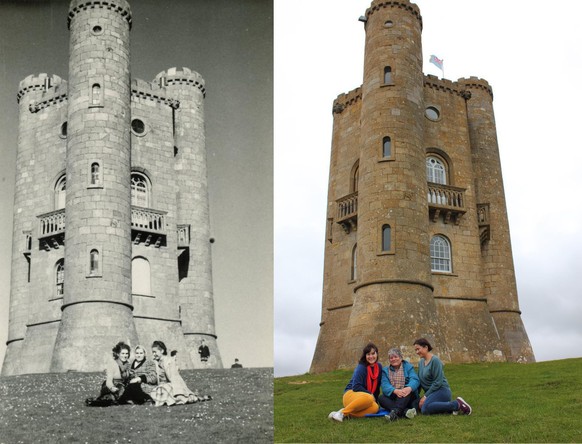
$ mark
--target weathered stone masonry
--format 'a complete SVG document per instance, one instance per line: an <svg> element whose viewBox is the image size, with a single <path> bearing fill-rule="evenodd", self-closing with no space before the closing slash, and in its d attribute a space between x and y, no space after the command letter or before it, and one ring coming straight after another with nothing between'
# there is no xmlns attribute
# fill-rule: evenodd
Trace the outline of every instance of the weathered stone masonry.
<svg viewBox="0 0 582 444"><path fill-rule="evenodd" d="M102 1L73 0L69 7L70 55L68 83L54 75L29 76L20 83L18 99L20 115L15 196L9 334L2 374L101 370L112 346L120 339L148 346L158 338L177 351L180 368L222 367L214 326L204 121L204 81L200 75L186 68L163 71L151 83L131 78L129 46L132 13L126 0ZM210 359L202 361L197 350L203 338L210 351Z"/></svg>
<svg viewBox="0 0 582 444"><path fill-rule="evenodd" d="M505 360L532 362L535 358L520 316L492 102L492 90L487 81L473 77L454 82L423 74L421 41L422 19L418 6L406 0L386 1L374 0L364 16L366 33L363 84L351 92L339 95L332 106L334 121L331 152L321 330L310 371L317 372L353 366L367 341L373 341L383 350L398 345L406 357L415 361L412 343L418 337L428 337L444 361L465 362Z"/></svg>

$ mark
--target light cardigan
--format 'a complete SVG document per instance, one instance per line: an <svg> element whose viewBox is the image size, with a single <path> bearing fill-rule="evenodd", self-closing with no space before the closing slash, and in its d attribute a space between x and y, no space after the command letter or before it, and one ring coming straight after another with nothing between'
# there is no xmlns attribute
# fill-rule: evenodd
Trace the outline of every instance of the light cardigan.
<svg viewBox="0 0 582 444"><path fill-rule="evenodd" d="M117 360L112 360L108 362L105 370L106 374L106 387L110 390L118 383L123 382L124 378L122 376L120 368ZM124 376L127 378L127 375ZM129 370L129 365L128 368Z"/></svg>

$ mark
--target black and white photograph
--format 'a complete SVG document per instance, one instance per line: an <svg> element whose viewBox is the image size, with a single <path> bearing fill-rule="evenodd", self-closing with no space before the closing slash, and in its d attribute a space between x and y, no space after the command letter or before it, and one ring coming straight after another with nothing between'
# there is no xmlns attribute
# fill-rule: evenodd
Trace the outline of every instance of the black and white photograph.
<svg viewBox="0 0 582 444"><path fill-rule="evenodd" d="M270 0L230 1L85 0L5 1L0 2L0 104L1 200L0 233L0 356L2 360L0 426L1 442L190 442L199 440L273 442L273 4Z"/></svg>

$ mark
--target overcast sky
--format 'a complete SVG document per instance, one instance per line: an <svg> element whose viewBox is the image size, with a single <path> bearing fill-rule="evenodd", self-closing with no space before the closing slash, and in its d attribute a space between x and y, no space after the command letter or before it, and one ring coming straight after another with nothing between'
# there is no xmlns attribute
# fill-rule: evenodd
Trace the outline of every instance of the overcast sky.
<svg viewBox="0 0 582 444"><path fill-rule="evenodd" d="M445 78L455 80L463 77L476 76L487 80L493 88L495 112L522 318L538 361L582 356L582 291L579 281L582 265L581 146L577 110L582 102L581 3L574 0L561 1L556 7L541 0L517 1L417 0L423 19L424 74L443 75L438 68L428 63L431 53L444 60ZM321 305L327 193L332 126L332 101L340 94L361 86L363 71L364 27L358 19L370 4L369 0L276 0L275 7L275 375L280 376L305 373L309 369L317 338L321 316Z"/></svg>
<svg viewBox="0 0 582 444"><path fill-rule="evenodd" d="M131 33L131 77L150 81L160 72L172 67L187 67L200 73L206 82L205 107L211 223L211 234L217 241L212 245L216 332L224 366L230 366L237 356L244 366L269 367L273 365L273 119L272 2L268 0L247 0L240 2L225 0L130 0L133 22ZM19 81L31 74L46 73L68 79L68 38L67 19L69 0L38 0L16 1L0 0L0 242L0 360L3 360L7 333L10 268L12 243L12 214L18 117L16 98Z"/></svg>

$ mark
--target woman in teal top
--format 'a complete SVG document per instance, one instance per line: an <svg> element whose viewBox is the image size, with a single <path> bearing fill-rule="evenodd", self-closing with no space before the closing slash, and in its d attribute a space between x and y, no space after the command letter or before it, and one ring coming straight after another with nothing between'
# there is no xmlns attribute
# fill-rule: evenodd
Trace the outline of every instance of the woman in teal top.
<svg viewBox="0 0 582 444"><path fill-rule="evenodd" d="M432 347L428 341L424 338L420 338L413 342L416 354L421 358L419 363L418 372L421 387L424 391L424 395L419 402L419 408L423 414L452 413L458 412L469 415L473 412L471 408L461 397L457 397L455 401L451 401L452 396L449 384L444 374L443 365L440 359L431 353Z"/></svg>

